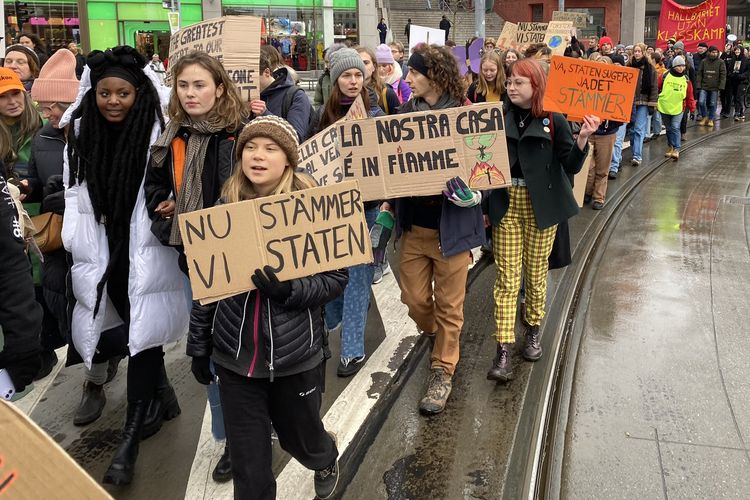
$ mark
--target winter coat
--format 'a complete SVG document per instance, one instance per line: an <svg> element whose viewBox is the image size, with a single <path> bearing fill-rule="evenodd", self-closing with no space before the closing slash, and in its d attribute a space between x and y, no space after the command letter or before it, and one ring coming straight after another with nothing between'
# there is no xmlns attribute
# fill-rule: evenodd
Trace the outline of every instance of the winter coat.
<svg viewBox="0 0 750 500"><path fill-rule="evenodd" d="M201 180L203 195L203 208L213 207L219 198L222 187L233 171L234 163L235 134L223 130L214 134L209 141ZM171 147L162 167L149 166L146 172L144 184L144 189L147 211L152 220L151 231L163 245L168 245L172 226L176 218L165 219L154 211L159 203L170 198L179 188L175 186L173 156ZM186 129L181 129L178 134L187 144L189 133ZM181 267L187 275L187 269L180 245L179 249L181 256Z"/></svg>
<svg viewBox="0 0 750 500"><path fill-rule="evenodd" d="M727 77L730 82L735 86L748 83L750 79L750 60L744 54L744 47L739 58L740 62L739 72L734 70L736 62L738 58L732 53L726 60Z"/></svg>
<svg viewBox="0 0 750 500"><path fill-rule="evenodd" d="M709 56L702 61L696 75L696 87L703 90L712 91L724 90L727 77L727 68L725 63L718 57L712 60Z"/></svg>
<svg viewBox="0 0 750 500"><path fill-rule="evenodd" d="M141 188L131 215L128 255L129 274L128 281L128 295L130 306L130 321L128 326L128 346L130 355L134 355L144 350L177 341L187 332L189 313L185 299L184 278L178 267L178 252L173 248L162 245L152 232L145 194ZM65 188L65 214L62 233L63 245L72 255L73 262L72 275L73 291L76 301L72 315L71 333L74 346L89 368L102 332L123 324L104 287L101 297L101 306L96 317L94 311L97 298L97 286L107 268L109 260L109 246L105 227L96 220L86 181ZM64 126L91 86L88 67L84 72L77 100L66 112L60 125ZM166 105L169 96L147 64L143 70L159 93L162 105ZM154 144L161 132L161 127L155 119L149 143ZM67 181L69 177L68 155L65 153L63 178ZM73 129L78 132L78 121Z"/></svg>
<svg viewBox="0 0 750 500"><path fill-rule="evenodd" d="M6 165L4 166L13 172L21 179L26 180L30 179L29 166L29 162L31 155L33 135L22 137L17 142L15 151L16 157L15 162L11 165ZM16 136L15 132L19 127L18 123L11 126L11 132L14 138ZM40 126L42 120L40 116L39 118Z"/></svg>
<svg viewBox="0 0 750 500"><path fill-rule="evenodd" d="M644 105L656 108L658 99L658 79L656 70L650 63L646 62L642 68L640 68L636 89L634 103L635 106ZM645 93L641 90L644 85L649 88L648 93Z"/></svg>
<svg viewBox="0 0 750 500"><path fill-rule="evenodd" d="M18 214L16 206L9 193L4 176L0 174L0 260L2 264L0 268L0 348L0 370L20 359L27 358L40 350L39 341L42 323L42 309L40 304L36 301L29 260L25 252L25 242L22 235L18 232Z"/></svg>
<svg viewBox="0 0 750 500"><path fill-rule="evenodd" d="M342 294L348 281L347 272L343 270L320 273L312 276L290 280L292 291L288 299L282 305L265 297L257 289L230 297L215 303L205 305L195 302L191 313L187 349L188 357L212 357L214 362L227 369L248 377L259 378L290 375L311 369L321 362L324 330L321 309L327 303Z"/></svg>
<svg viewBox="0 0 750 500"><path fill-rule="evenodd" d="M315 90L314 100L313 102L316 108L324 107L332 92L332 84L329 70L325 70L318 80Z"/></svg>
<svg viewBox="0 0 750 500"><path fill-rule="evenodd" d="M624 123L610 120L604 120L600 125L594 133L594 135L601 136L610 135L616 133L622 125Z"/></svg>
<svg viewBox="0 0 750 500"><path fill-rule="evenodd" d="M273 72L274 82L261 92L260 97L266 104L267 114L272 114L284 118L293 126L297 133L300 144L304 142L308 137L309 132L308 128L310 116L313 110L310 101L303 89L297 86L285 67L282 67ZM286 117L282 114L287 93L291 87L297 90L287 112Z"/></svg>
<svg viewBox="0 0 750 500"><path fill-rule="evenodd" d="M483 245L486 243L486 238L481 206L477 206L470 208L463 208L457 206L442 195L436 195L440 198L441 209L440 218L438 223L439 227L440 251L446 257L457 255ZM419 199L428 197L407 197L395 200L397 227L397 236L410 229L414 210ZM417 112L416 100L412 99L401 106L400 113Z"/></svg>
<svg viewBox="0 0 750 500"><path fill-rule="evenodd" d="M398 81L388 85L394 90L394 91L400 103L402 104L407 101L408 101L411 95L411 89L402 76Z"/></svg>
<svg viewBox="0 0 750 500"><path fill-rule="evenodd" d="M505 116L505 131L510 165L519 162L529 193L538 228L545 229L570 218L580 211L574 197L568 174L575 175L580 171L589 152L589 144L582 151L574 140L569 126L563 114L551 113L554 123L554 142L550 132L545 130L544 117L532 119L522 137L518 131L515 107L511 106ZM490 219L493 225L499 224L509 207L510 201L507 189L490 190L488 205Z"/></svg>
<svg viewBox="0 0 750 500"><path fill-rule="evenodd" d="M478 82L473 82L469 87L467 91L467 99L473 103L483 103L487 102L487 96L478 92ZM499 102L505 102L505 94L499 96Z"/></svg>
<svg viewBox="0 0 750 500"><path fill-rule="evenodd" d="M28 176L31 192L25 201L30 202L41 202L43 197L43 189L51 176L62 175L63 167L63 155L66 143L64 129L54 128L49 122L37 132L31 143L28 165Z"/></svg>
<svg viewBox="0 0 750 500"><path fill-rule="evenodd" d="M397 114L402 103L394 90L390 85L386 84L378 95L377 105L382 109L384 114L389 115ZM374 87L372 90L375 91Z"/></svg>

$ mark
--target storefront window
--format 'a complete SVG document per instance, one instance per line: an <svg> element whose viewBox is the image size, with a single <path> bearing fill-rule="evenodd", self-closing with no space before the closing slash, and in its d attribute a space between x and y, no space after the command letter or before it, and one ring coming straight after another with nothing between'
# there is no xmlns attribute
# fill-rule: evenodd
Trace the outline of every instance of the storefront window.
<svg viewBox="0 0 750 500"><path fill-rule="evenodd" d="M50 53L59 48L65 47L69 42L74 41L80 44L80 34L77 4L75 0L60 0L53 2L37 2L31 1L21 2L21 8L28 11L28 21L19 26L15 3L9 1L5 2L6 43L16 43L21 32L32 33L39 37L47 47Z"/></svg>

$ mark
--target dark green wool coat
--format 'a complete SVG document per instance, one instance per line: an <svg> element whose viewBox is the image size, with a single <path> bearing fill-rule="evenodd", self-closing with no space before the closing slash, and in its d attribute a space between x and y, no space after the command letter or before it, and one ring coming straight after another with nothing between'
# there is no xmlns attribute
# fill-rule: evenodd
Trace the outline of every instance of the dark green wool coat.
<svg viewBox="0 0 750 500"><path fill-rule="evenodd" d="M510 166L519 160L530 196L538 228L545 229L561 222L577 214L579 209L574 197L568 174L574 175L580 171L588 153L589 145L582 152L573 138L570 128L563 114L553 113L554 127L545 126L543 120L549 116L537 117L529 123L524 135L520 136L514 115L516 108L510 107L504 119ZM507 189L496 189L489 193L488 210L492 225L499 224L509 207L509 198Z"/></svg>

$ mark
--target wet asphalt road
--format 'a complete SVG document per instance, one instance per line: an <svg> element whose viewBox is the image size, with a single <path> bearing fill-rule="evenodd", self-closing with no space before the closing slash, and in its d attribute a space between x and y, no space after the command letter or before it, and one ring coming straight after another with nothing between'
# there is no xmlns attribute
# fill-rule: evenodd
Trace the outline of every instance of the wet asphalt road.
<svg viewBox="0 0 750 500"><path fill-rule="evenodd" d="M453 384L453 391L446 410L436 417L426 418L419 415L417 405L424 392L429 371L429 358L425 355L390 412L352 481L342 496L346 499L372 498L405 499L502 498L507 486L517 492L519 477L507 477L513 443L529 439L523 425L518 425L520 409L542 404L538 397L528 392L533 365L514 353L513 358L515 379L510 384L498 385L485 379L494 353L492 289L494 270L491 266L478 276L467 295L465 310L465 324L461 339L461 359ZM686 152L678 163L668 163L633 202L609 242L620 248L604 258L600 275L603 283L599 299L591 304L599 337L624 337L635 327L631 324L617 329L610 319L620 316L628 318L631 311L628 307L654 287L670 287L671 280L682 280L681 274L669 275L657 283L649 272L634 272L651 260L657 260L662 251L658 244L665 231L682 234L683 244L677 250L686 263L702 259L707 247L689 231L680 232L680 217L693 188L694 177L708 171L707 166L729 161L741 161L744 169L724 171L724 181L746 184L748 158L732 144L748 138L749 129L741 139L734 135L700 145L695 152ZM580 464L570 457L571 480L566 484L566 498L621 498L616 489L596 489L608 480L609 470L597 466L610 442L606 437L598 441L581 443L576 457L586 457ZM624 376L632 366L625 364L624 373L609 373L611 362L632 353L613 350L607 361L598 360L596 351L590 354L591 361L599 370L585 379L592 384L586 411L599 414L613 402L606 398L600 404L597 398L606 378ZM664 316L674 302L668 295L645 311L639 321L653 323L652 329L666 328L670 317L679 316L679 309ZM571 242L574 249L582 234L589 229L598 214L585 206L580 215L571 220ZM639 170L629 166L630 152L625 151L620 179L610 182L609 196ZM645 145L644 162L660 160L666 146L664 136L659 140ZM690 399L686 393L680 413L675 415L668 402L662 410L666 416L676 420L689 413ZM549 279L548 303L552 303L562 271L551 271ZM697 324L683 324L693 337L706 336ZM725 285L747 298L748 288L734 282ZM688 131L688 139L705 136L709 130L694 128ZM638 475L623 473L631 481L632 493L639 488ZM638 463L641 455L635 444L627 459ZM576 429L586 434L587 421L583 420ZM669 379L669 364L658 375ZM579 483L590 486L579 496ZM677 330L675 341L685 332ZM593 469L597 472L592 479L588 477ZM664 394L651 394L652 399ZM694 176L685 178L689 170ZM522 331L517 323L517 335Z"/></svg>

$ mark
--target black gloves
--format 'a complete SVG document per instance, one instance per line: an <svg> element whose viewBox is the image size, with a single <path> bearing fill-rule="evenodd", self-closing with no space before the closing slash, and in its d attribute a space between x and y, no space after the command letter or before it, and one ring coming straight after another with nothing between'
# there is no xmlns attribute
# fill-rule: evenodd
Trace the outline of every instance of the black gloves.
<svg viewBox="0 0 750 500"><path fill-rule="evenodd" d="M41 368L41 356L38 354L33 354L19 359L15 359L7 363L5 367L13 383L16 392L21 392L31 383Z"/></svg>
<svg viewBox="0 0 750 500"><path fill-rule="evenodd" d="M210 369L210 357L193 357L192 359L191 370L195 378L200 384L207 385L212 384L214 377Z"/></svg>
<svg viewBox="0 0 750 500"><path fill-rule="evenodd" d="M265 295L275 302L282 304L286 302L292 291L292 287L290 281L280 282L277 277L271 266L266 265L263 269L265 276L260 269L256 269L251 279L255 286L259 289L261 293Z"/></svg>

